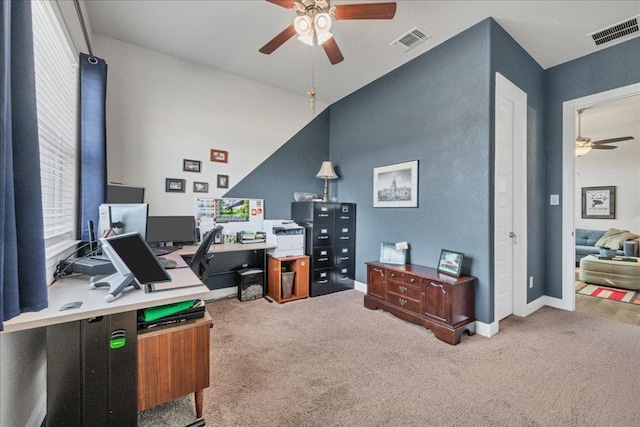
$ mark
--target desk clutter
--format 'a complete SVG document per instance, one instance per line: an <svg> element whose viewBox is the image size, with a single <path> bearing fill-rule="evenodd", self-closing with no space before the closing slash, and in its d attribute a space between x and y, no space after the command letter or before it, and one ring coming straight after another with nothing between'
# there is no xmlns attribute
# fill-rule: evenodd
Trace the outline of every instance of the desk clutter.
<svg viewBox="0 0 640 427"><path fill-rule="evenodd" d="M196 319L204 317L206 308L203 300L197 299L195 300L189 300L177 303L147 308L138 311L137 322L138 330L184 322L188 320Z"/></svg>

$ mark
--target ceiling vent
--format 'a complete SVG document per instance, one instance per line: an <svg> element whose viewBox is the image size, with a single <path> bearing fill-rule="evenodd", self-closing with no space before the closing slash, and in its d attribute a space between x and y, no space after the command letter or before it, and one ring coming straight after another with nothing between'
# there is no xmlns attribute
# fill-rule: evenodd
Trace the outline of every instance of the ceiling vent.
<svg viewBox="0 0 640 427"><path fill-rule="evenodd" d="M431 37L431 35L427 33L418 27L414 27L406 33L401 36L390 44L392 46L404 53L412 49L417 46Z"/></svg>
<svg viewBox="0 0 640 427"><path fill-rule="evenodd" d="M599 46L604 44L621 38L639 32L638 21L639 15L624 21L590 34L589 35L593 40L596 46Z"/></svg>

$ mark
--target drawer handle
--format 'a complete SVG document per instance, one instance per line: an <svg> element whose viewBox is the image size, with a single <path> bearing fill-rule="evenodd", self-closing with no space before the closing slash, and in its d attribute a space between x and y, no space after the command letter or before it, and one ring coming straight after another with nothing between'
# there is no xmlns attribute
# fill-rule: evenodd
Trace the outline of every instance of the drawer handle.
<svg viewBox="0 0 640 427"><path fill-rule="evenodd" d="M383 278L384 276L384 274L382 270L377 268L373 268L373 271L378 272Z"/></svg>
<svg viewBox="0 0 640 427"><path fill-rule="evenodd" d="M412 283L415 282L415 278L410 278L410 282Z"/></svg>
<svg viewBox="0 0 640 427"><path fill-rule="evenodd" d="M401 306L406 306L408 304L407 300L401 298L400 297L399 302Z"/></svg>
<svg viewBox="0 0 640 427"><path fill-rule="evenodd" d="M324 239L328 239L328 236L319 236L318 239L322 240Z"/></svg>
<svg viewBox="0 0 640 427"><path fill-rule="evenodd" d="M341 240L347 240L350 238L348 237L340 237Z"/></svg>
<svg viewBox="0 0 640 427"><path fill-rule="evenodd" d="M442 293L445 293L446 295L446 291L443 286L443 285L431 282L430 284L435 287L439 287L441 289Z"/></svg>
<svg viewBox="0 0 640 427"><path fill-rule="evenodd" d="M394 277L397 275L394 273L389 274L392 276L390 277Z"/></svg>
<svg viewBox="0 0 640 427"><path fill-rule="evenodd" d="M318 280L317 283L320 284L324 284L328 282L328 280Z"/></svg>
<svg viewBox="0 0 640 427"><path fill-rule="evenodd" d="M407 289L407 288L403 286L399 286L399 289L401 293L406 293Z"/></svg>
<svg viewBox="0 0 640 427"><path fill-rule="evenodd" d="M328 258L318 258L318 261L328 261Z"/></svg>
<svg viewBox="0 0 640 427"><path fill-rule="evenodd" d="M349 257L339 257L340 260L348 260L351 258Z"/></svg>

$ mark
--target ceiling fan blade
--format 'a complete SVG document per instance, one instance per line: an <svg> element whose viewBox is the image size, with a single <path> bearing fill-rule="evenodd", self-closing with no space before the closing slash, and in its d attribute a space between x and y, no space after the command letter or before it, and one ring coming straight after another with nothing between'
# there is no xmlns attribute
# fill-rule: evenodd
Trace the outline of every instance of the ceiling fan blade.
<svg viewBox="0 0 640 427"><path fill-rule="evenodd" d="M330 61L332 65L334 65L344 60L344 58L333 36L326 41L322 45L322 46Z"/></svg>
<svg viewBox="0 0 640 427"><path fill-rule="evenodd" d="M591 147L593 149L606 150L610 150L618 148L617 146L601 145L596 145Z"/></svg>
<svg viewBox="0 0 640 427"><path fill-rule="evenodd" d="M295 0L265 0L267 1L274 4L282 7L288 9L293 9L295 2Z"/></svg>
<svg viewBox="0 0 640 427"><path fill-rule="evenodd" d="M395 16L396 8L396 2L390 2L388 3L351 4L335 6L335 20L361 19L391 19Z"/></svg>
<svg viewBox="0 0 640 427"><path fill-rule="evenodd" d="M604 144L618 142L629 140L633 140L635 138L631 136L627 136L625 137L621 137L608 139L596 141L592 141L592 144Z"/></svg>
<svg viewBox="0 0 640 427"><path fill-rule="evenodd" d="M264 54L270 54L278 48L288 40L296 34L296 32L293 24L289 26L261 48L258 51Z"/></svg>

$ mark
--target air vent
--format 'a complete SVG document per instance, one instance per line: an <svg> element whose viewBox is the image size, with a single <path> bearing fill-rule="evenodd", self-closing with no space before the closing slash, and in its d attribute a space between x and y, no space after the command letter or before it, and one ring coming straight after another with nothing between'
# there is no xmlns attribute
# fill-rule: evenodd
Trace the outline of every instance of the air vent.
<svg viewBox="0 0 640 427"><path fill-rule="evenodd" d="M621 38L639 32L638 21L639 15L632 18L588 35L592 38L595 44L599 46L604 44Z"/></svg>
<svg viewBox="0 0 640 427"><path fill-rule="evenodd" d="M423 30L417 27L414 27L406 33L391 43L390 45L395 47L402 52L406 52L412 49L417 46L431 37L431 35L427 33Z"/></svg>

